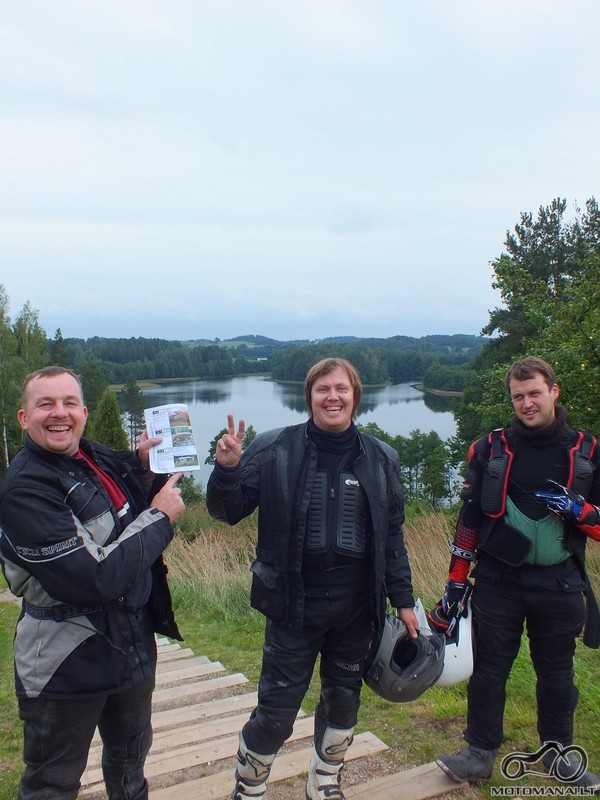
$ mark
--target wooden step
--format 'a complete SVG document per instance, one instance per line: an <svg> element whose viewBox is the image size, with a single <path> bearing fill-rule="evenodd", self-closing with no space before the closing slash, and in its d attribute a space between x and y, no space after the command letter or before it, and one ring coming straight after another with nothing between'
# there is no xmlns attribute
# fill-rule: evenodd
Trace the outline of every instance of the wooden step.
<svg viewBox="0 0 600 800"><path fill-rule="evenodd" d="M156 708L176 701L180 703L184 698L188 698L230 687L247 683L248 679L241 673L236 673L206 680L155 690L153 697L153 707Z"/></svg>
<svg viewBox="0 0 600 800"><path fill-rule="evenodd" d="M197 663L193 657L182 662L177 662L179 668L165 672L156 673L156 687L166 686L170 684L179 683L196 677L200 677L226 671L220 662Z"/></svg>
<svg viewBox="0 0 600 800"><path fill-rule="evenodd" d="M154 732L167 728L185 724L189 722L232 713L243 709L252 710L258 703L257 691L203 702L165 710L153 712L152 721Z"/></svg>
<svg viewBox="0 0 600 800"><path fill-rule="evenodd" d="M167 643L157 642L157 652L162 655L163 654L176 651L181 650L181 646L177 643Z"/></svg>
<svg viewBox="0 0 600 800"><path fill-rule="evenodd" d="M175 648L164 652L162 648L158 650L158 663L186 658L190 658L194 656L193 650L186 648L181 648L178 646Z"/></svg>
<svg viewBox="0 0 600 800"><path fill-rule="evenodd" d="M452 780L434 761L414 768L381 777L360 785L344 788L345 800L389 800L396 797L405 800L424 800L444 794L455 790L468 788L469 784L465 782L460 784Z"/></svg>
<svg viewBox="0 0 600 800"><path fill-rule="evenodd" d="M210 718L234 714L240 711L245 711L247 716L247 712L255 707L258 702L257 691L203 702L165 710L152 712L152 723L155 741L161 731L195 722L199 723ZM101 746L100 736L96 730L91 749ZM305 716L302 711L299 715Z"/></svg>
<svg viewBox="0 0 600 800"><path fill-rule="evenodd" d="M217 738L230 734L238 735L248 718L248 713L244 713L200 721L190 725L179 726L173 729L168 729L154 733L151 754L172 750L191 743L198 743ZM87 768L100 767L102 745L99 741L91 746L88 760ZM297 718L302 718L306 715L301 710Z"/></svg>
<svg viewBox="0 0 600 800"><path fill-rule="evenodd" d="M150 800L223 800L230 795L233 785L233 768L204 777L163 788L155 789L150 786ZM275 760L271 774L271 782L282 781L306 773L312 753L312 747L288 752L284 749L280 752ZM363 733L356 736L347 754L347 761L363 757L385 750L387 746L371 733ZM389 795L384 800L392 800Z"/></svg>
<svg viewBox="0 0 600 800"><path fill-rule="evenodd" d="M158 658L156 669L157 674L188 668L192 663L197 664L202 664L211 663L207 656L193 656L177 659L170 659L166 660Z"/></svg>

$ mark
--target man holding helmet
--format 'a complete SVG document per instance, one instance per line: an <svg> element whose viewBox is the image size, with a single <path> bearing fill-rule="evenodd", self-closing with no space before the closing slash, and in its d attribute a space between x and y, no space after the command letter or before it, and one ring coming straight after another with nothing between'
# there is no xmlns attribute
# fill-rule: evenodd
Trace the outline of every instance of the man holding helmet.
<svg viewBox="0 0 600 800"><path fill-rule="evenodd" d="M594 436L567 428L565 410L556 404L560 392L551 366L541 359L528 357L513 363L504 380L516 413L509 428L496 430L471 445L468 470L461 495L463 501L451 550L450 573L441 605L443 612L451 616L464 593L471 562L476 560L472 605L475 642L474 670L468 686L467 748L454 755L443 755L437 762L455 781L489 780L502 739L506 683L520 646L525 622L532 661L536 673L537 727L541 743L555 742L567 749L572 744L574 712L579 696L572 677L576 637L584 630L583 641L589 648L600 646L600 615L584 565L587 538L600 539L600 513L587 501L600 502L600 455ZM572 785L596 792L600 787L600 779L572 760ZM543 761L546 769L552 769L551 756Z"/></svg>
<svg viewBox="0 0 600 800"><path fill-rule="evenodd" d="M288 738L320 653L321 696L315 714L315 749L310 764L306 791L309 800L343 800L340 782L345 753L351 743L358 712L362 679L376 625L383 625L387 595L412 639L418 637L408 558L403 539L403 501L397 452L379 440L359 432L353 423L363 390L357 370L345 359L327 358L312 366L305 380L305 395L310 418L306 423L260 434L242 454L243 420L236 433L232 415L228 415L228 433L217 442L215 468L207 486L207 505L213 517L234 524L259 508L257 557L252 566L251 605L267 617L258 704L241 732L233 800L263 797L276 752Z"/></svg>

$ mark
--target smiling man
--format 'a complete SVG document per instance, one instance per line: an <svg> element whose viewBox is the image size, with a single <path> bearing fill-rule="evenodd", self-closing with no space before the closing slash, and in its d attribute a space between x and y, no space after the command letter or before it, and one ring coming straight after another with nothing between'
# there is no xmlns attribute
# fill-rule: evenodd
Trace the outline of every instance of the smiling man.
<svg viewBox="0 0 600 800"><path fill-rule="evenodd" d="M228 433L217 442L215 467L207 486L207 505L212 516L233 525L259 507L257 557L252 566L251 605L267 617L257 706L241 733L232 799L263 798L276 752L289 736L320 653L321 696L315 714L315 747L309 768L306 793L309 800L342 800L341 771L357 719L365 662L376 629L383 624L386 594L412 637L418 636L409 564L403 538L403 501L397 452L379 440L359 432L353 422L363 393L360 378L354 367L344 359L327 358L311 367L305 381L305 396L310 418L306 423L259 434L243 454L244 421L235 429L233 415L228 415Z"/></svg>
<svg viewBox="0 0 600 800"><path fill-rule="evenodd" d="M503 737L503 721L507 682L526 625L530 653L536 674L537 727L541 745L553 742L566 749L573 743L573 725L578 693L574 684L573 661L576 639L584 628L583 642L592 648L600 645L600 615L584 565L587 540L600 538L600 513L588 501L600 503L600 455L595 437L567 427L565 410L557 404L559 390L552 367L540 358L530 357L515 362L506 374L505 385L516 413L510 427L497 429L471 445L468 470L461 495L463 501L452 546L449 576L441 607L448 617L462 596L473 560L477 563L471 575L476 579L472 599L476 665L468 686L467 748L454 755L443 755L437 763L456 781L489 780ZM593 793L600 789L600 780L575 756L568 757L553 776ZM555 750L543 756L545 767L551 771L555 756Z"/></svg>
<svg viewBox="0 0 600 800"><path fill-rule="evenodd" d="M15 683L24 734L24 769L19 788L18 800L76 800L96 726L103 741L102 767L108 795L112 800L145 800L149 794L143 766L153 737L150 721L156 657L155 630L178 639L161 554L173 537L172 522L184 508L176 483L180 473L167 480L148 471L149 447L160 442L143 434L138 452L117 452L83 437L87 414L78 377L68 369L51 366L30 374L24 381L18 419L26 437L0 485L0 562L12 592L23 599L14 641Z"/></svg>

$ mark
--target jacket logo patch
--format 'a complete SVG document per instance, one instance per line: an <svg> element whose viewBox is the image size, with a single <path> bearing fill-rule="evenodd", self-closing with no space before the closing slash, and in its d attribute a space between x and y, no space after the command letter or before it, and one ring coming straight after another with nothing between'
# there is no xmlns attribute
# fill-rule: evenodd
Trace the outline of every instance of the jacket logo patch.
<svg viewBox="0 0 600 800"><path fill-rule="evenodd" d="M72 538L50 545L37 548L31 547L15 546L15 552L24 559L44 559L81 546L81 543L78 537L72 537Z"/></svg>

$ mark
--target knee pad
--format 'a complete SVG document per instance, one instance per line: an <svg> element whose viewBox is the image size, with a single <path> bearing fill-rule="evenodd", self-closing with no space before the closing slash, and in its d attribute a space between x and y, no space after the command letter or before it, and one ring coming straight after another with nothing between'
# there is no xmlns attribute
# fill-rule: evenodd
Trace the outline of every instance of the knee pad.
<svg viewBox="0 0 600 800"><path fill-rule="evenodd" d="M330 724L340 728L350 728L355 726L360 702L360 689L356 689L329 683L324 683L321 690L321 697L317 709L316 716L321 717L326 724Z"/></svg>
<svg viewBox="0 0 600 800"><path fill-rule="evenodd" d="M259 705L253 711L250 718L244 727L242 733L247 746L253 751L260 753L272 754L277 752L286 740L290 737L297 714L296 709L284 709L272 708Z"/></svg>

